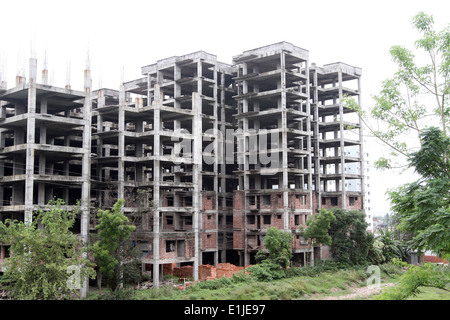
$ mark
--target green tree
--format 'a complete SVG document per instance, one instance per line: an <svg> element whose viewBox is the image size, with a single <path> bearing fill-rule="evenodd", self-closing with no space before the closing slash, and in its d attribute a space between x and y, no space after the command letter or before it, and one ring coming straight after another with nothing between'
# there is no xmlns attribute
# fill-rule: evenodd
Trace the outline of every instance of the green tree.
<svg viewBox="0 0 450 320"><path fill-rule="evenodd" d="M440 129L432 127L425 130L421 134L421 150L410 154L409 164L420 176L419 180L405 185L389 193L392 209L396 217L400 221L399 228L412 234L411 247L420 250L431 250L444 258L450 257L450 166L449 158L450 154L450 138L443 133Z"/></svg>
<svg viewBox="0 0 450 320"><path fill-rule="evenodd" d="M260 280L269 281L285 277L285 269L288 267L293 256L291 247L293 239L291 233L282 231L274 227L267 228L267 232L264 238L264 245L267 250L260 250L256 255L257 265L253 266L248 269L254 277Z"/></svg>
<svg viewBox="0 0 450 320"><path fill-rule="evenodd" d="M403 300L411 296L414 296L420 293L420 287L435 287L446 291L450 291L448 287L450 280L450 269L447 267L436 265L428 263L423 266L408 265L404 263L400 263L408 268L407 272L401 276L399 284L392 288L387 289L374 298L377 300ZM394 264L399 262L397 261L394 260Z"/></svg>
<svg viewBox="0 0 450 320"><path fill-rule="evenodd" d="M306 223L307 227L305 230L302 225L300 230L302 237L307 239L311 239L312 243L319 243L327 245L331 245L332 241L331 237L329 234L330 224L336 221L336 217L331 210L320 209L318 214L313 215Z"/></svg>
<svg viewBox="0 0 450 320"><path fill-rule="evenodd" d="M97 280L100 288L103 275L109 280L110 285L113 290L117 290L124 281L125 266L130 264L130 258L131 244L130 237L131 233L135 230L135 226L131 225L127 217L121 212L121 208L124 204L124 199L119 199L114 205L112 210L99 210L97 215L100 220L96 228L98 230L97 239L93 246L94 256L96 259L99 271Z"/></svg>
<svg viewBox="0 0 450 320"><path fill-rule="evenodd" d="M406 244L396 237L395 233L390 231L389 228L385 230L378 230L379 234L376 236L375 240L380 244L380 248L382 252L383 260L379 263L385 263L390 261L394 258L405 260L407 256L407 251Z"/></svg>
<svg viewBox="0 0 450 320"><path fill-rule="evenodd" d="M368 253L373 244L374 237L366 231L368 225L365 219L365 214L358 210L351 210L347 211L339 208L335 208L331 209L336 219L336 220L330 223L330 234L332 241L331 246L331 250L333 257L337 262L355 264L362 264L366 263L368 257Z"/></svg>
<svg viewBox="0 0 450 320"><path fill-rule="evenodd" d="M267 250L267 255L262 255L263 260L267 260L276 264L284 268L288 267L293 256L291 247L293 239L291 233L282 231L274 227L272 227L267 229L267 233L264 237L264 245Z"/></svg>
<svg viewBox="0 0 450 320"><path fill-rule="evenodd" d="M30 224L8 219L4 223L0 222L0 242L11 244L10 251L10 257L5 260L4 266L5 270L4 277L7 283L6 287L15 299L64 299L76 296L85 278L89 277L93 278L95 273L88 259L83 258L84 248L82 244L71 231L74 224L77 211L70 211L65 208L63 200L59 199L50 202L45 210L40 210Z"/></svg>
<svg viewBox="0 0 450 320"><path fill-rule="evenodd" d="M434 18L420 11L413 19L413 26L421 35L415 43L416 52L401 46L391 46L390 53L392 59L397 66L397 71L394 76L382 82L382 89L380 93L374 96L374 106L367 112L363 111L351 97L345 97L344 102L348 107L356 110L371 133L391 150L391 157L381 158L374 164L381 168L390 168L394 166L403 166L410 155L411 150L420 146L419 134L432 123L440 128L444 135L448 135L450 120L450 25L440 31L434 31ZM416 54L427 58L423 64L424 59L417 59ZM394 165L393 159L399 161Z"/></svg>

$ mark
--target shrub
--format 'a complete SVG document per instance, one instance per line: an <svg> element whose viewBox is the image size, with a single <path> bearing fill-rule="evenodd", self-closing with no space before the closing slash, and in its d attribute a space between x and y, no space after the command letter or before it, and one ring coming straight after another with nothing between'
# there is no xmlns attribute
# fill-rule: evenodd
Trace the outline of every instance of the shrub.
<svg viewBox="0 0 450 320"><path fill-rule="evenodd" d="M250 275L260 281L270 281L283 278L287 275L284 269L282 269L280 265L266 260L257 265L252 266L247 269L252 274Z"/></svg>

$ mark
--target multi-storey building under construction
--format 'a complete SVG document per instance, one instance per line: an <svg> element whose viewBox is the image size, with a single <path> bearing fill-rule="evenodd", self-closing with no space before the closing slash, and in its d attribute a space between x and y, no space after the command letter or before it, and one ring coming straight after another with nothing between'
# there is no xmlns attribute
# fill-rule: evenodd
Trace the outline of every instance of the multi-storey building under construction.
<svg viewBox="0 0 450 320"><path fill-rule="evenodd" d="M253 264L256 251L264 249L263 238L268 228L275 227L293 234L293 263L299 265L312 264L314 260L325 258L320 246L312 247L299 235L299 229L318 209L335 207L364 210L363 190L348 189L347 184L356 180L363 189L363 173L362 127L357 114L342 103L344 96L353 96L359 104L361 69L342 63L334 63L319 67L309 61L309 51L285 42L245 51L234 57L231 65L217 61L216 56L202 51L160 60L141 69L142 77L122 84L118 90L104 88L92 91L89 70L85 70L85 83L83 91L75 91L68 84L64 89L48 85L47 71L43 69L40 84L37 78L36 59L30 59L29 80L18 76L15 87L8 89L4 81L0 89L0 219L13 218L27 222L32 219L34 210L41 208L51 199L62 198L69 207L81 200L81 213L75 228L86 242L94 228L97 208L110 208L119 197L125 200L123 211L137 227L132 241L138 247L144 271L151 273L154 285L158 284L169 266L192 265L194 280L198 277L198 265L226 262L242 265ZM0 244L0 263L9 255L8 244ZM359 163L360 173L347 173L346 167L352 163Z"/></svg>

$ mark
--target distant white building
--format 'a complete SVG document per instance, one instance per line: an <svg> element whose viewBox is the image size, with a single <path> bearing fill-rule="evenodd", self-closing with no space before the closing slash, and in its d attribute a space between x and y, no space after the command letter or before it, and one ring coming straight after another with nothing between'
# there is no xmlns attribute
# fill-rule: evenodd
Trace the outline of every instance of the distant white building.
<svg viewBox="0 0 450 320"><path fill-rule="evenodd" d="M364 207L366 215L366 221L368 224L368 231L374 232L373 217L371 210L371 199L370 174L373 168L370 161L370 157L368 152L364 152L364 162L363 164L364 172L363 172L365 184L364 189L365 193L364 200ZM351 162L347 163L344 169L346 173L350 174L354 174L358 175L361 174L361 162ZM346 180L344 188L348 191L360 192L362 188L361 187L361 180L357 179L352 180ZM351 157L359 158L359 146L349 147L345 149L345 155Z"/></svg>

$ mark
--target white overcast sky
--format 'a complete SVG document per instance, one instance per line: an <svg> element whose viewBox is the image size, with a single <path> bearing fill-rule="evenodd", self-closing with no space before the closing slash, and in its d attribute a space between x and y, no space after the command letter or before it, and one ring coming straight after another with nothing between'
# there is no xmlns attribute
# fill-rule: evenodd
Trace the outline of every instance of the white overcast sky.
<svg viewBox="0 0 450 320"><path fill-rule="evenodd" d="M103 1L93 0L57 1L45 0L33 1L23 0L19 1L1 0L0 70L9 87L13 86L17 74L22 71L28 78L28 58L33 54L38 60L38 70L42 69L45 53L47 52L49 74L53 85L65 86L67 65L70 64L70 82L73 89L82 90L83 72L88 51L92 75L93 90L103 86L117 90L123 76L125 82L141 77L141 67L170 56L181 55L201 50L216 55L219 61L231 63L232 57L250 49L281 41L286 41L310 51L310 61L320 65L340 61L362 68L362 104L365 109L373 104L371 96L379 92L381 81L393 75L395 69L389 55L389 48L393 45L402 45L412 48L417 36L411 25L412 17L420 11L433 15L438 31L450 22L450 1L446 0L334 1L276 0L229 0L225 1L201 0L173 0L157 1L149 0ZM406 181L407 175L394 172L385 173L373 170L370 175L372 212L380 215L388 212L389 206L383 195L386 190ZM385 152L379 145L368 144L365 150L375 157Z"/></svg>

